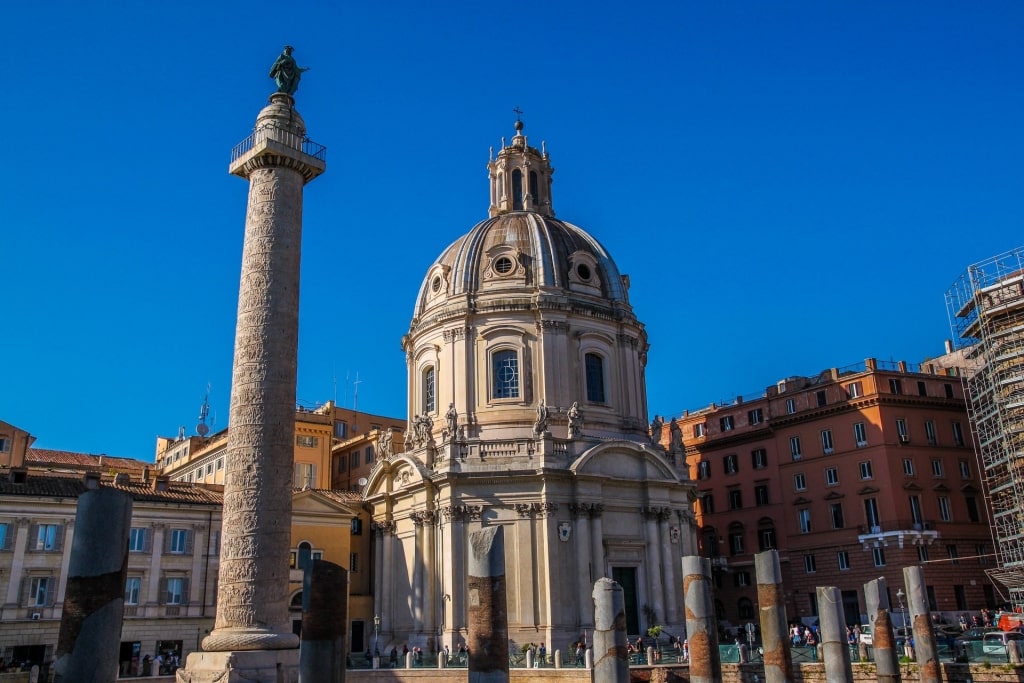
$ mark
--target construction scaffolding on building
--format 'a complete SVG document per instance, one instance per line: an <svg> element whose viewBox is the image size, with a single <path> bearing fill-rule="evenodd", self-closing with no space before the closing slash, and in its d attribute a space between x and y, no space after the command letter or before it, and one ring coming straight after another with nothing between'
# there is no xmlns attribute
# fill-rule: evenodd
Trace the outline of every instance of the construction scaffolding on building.
<svg viewBox="0 0 1024 683"><path fill-rule="evenodd" d="M987 572L994 581L1006 587L1009 599L1015 609L1024 609L1024 251L1023 247L972 265L947 291L946 300L953 335L965 361L962 376L969 399L968 407L981 465L984 471L998 565Z"/></svg>

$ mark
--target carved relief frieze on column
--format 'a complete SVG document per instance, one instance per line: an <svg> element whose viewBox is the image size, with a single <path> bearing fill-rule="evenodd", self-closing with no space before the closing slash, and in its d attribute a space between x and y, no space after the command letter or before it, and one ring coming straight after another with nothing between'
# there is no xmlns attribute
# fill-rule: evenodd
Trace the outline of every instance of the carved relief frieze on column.
<svg viewBox="0 0 1024 683"><path fill-rule="evenodd" d="M425 513L421 512L412 512L409 516L415 527L422 527L426 521L425 517Z"/></svg>
<svg viewBox="0 0 1024 683"><path fill-rule="evenodd" d="M28 527L31 523L31 518L27 517L16 517L16 523L18 527Z"/></svg>
<svg viewBox="0 0 1024 683"><path fill-rule="evenodd" d="M514 508L520 518L524 518L531 517L533 512L532 504L526 503L514 503Z"/></svg>
<svg viewBox="0 0 1024 683"><path fill-rule="evenodd" d="M383 522L375 522L371 523L371 529L378 538L395 533L397 525L394 521L387 521Z"/></svg>
<svg viewBox="0 0 1024 683"><path fill-rule="evenodd" d="M466 506L470 521L480 521L482 517L483 509L483 505L468 505Z"/></svg>

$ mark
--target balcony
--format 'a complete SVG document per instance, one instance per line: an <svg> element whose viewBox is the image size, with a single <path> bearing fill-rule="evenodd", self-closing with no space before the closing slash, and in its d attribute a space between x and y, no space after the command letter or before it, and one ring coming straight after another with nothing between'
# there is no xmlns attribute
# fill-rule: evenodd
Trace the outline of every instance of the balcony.
<svg viewBox="0 0 1024 683"><path fill-rule="evenodd" d="M916 545L929 545L933 543L940 537L940 533L934 529L934 523L927 520L897 520L893 521L883 521L873 526L860 526L858 540L866 550L872 547L887 547L893 541L901 550L905 544Z"/></svg>

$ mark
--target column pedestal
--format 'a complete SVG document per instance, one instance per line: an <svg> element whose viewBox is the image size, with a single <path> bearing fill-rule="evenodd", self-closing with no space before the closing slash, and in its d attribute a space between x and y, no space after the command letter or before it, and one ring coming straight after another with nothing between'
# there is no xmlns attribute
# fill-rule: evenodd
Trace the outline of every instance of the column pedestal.
<svg viewBox="0 0 1024 683"><path fill-rule="evenodd" d="M297 683L299 676L299 649L290 650L256 650L229 652L195 652L188 655L185 669L180 669L177 673L177 682L182 683L250 683L254 681L276 681L282 683Z"/></svg>

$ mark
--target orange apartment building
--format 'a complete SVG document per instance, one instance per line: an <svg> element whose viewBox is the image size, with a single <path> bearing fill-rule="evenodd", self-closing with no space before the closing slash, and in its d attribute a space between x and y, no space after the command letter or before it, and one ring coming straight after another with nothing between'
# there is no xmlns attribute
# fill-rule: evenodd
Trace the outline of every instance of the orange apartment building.
<svg viewBox="0 0 1024 683"><path fill-rule="evenodd" d="M867 360L863 366L828 370L815 377L790 377L767 389L761 397L686 413L677 419L692 477L698 482L699 501L696 507L701 553L712 560L718 619L734 625L756 620L757 601L753 554L774 547L780 554L789 619L813 622L816 615L815 586L835 586L841 589L848 623L856 623L864 614L863 583L881 576L886 577L894 612L899 613L898 589L903 587L902 567L923 565L931 610L952 617L955 612L996 606L997 596L984 571L992 566L993 549L981 478L971 438L962 385L956 370ZM672 426L665 425L661 440L668 445Z"/></svg>

